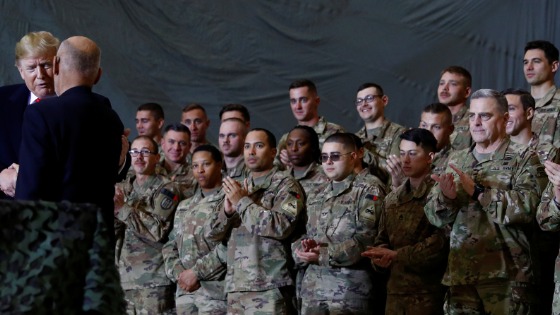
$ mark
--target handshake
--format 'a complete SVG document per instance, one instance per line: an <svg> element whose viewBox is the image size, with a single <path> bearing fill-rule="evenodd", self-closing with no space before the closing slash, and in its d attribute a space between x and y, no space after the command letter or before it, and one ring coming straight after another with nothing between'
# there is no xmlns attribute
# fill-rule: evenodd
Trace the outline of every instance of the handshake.
<svg viewBox="0 0 560 315"><path fill-rule="evenodd" d="M19 168L19 164L14 163L5 169L0 172L0 190L5 194L10 197L14 197L15 193L16 184Z"/></svg>

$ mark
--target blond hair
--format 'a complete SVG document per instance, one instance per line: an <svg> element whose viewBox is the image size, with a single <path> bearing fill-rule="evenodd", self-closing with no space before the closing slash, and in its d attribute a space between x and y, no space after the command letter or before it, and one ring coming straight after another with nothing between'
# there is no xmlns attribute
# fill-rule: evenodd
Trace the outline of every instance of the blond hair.
<svg viewBox="0 0 560 315"><path fill-rule="evenodd" d="M31 32L22 37L20 41L16 44L15 49L15 54L16 58L15 65L18 66L19 60L32 56L50 55L55 56L57 51L60 44L59 39L53 36L50 32L44 31L37 32Z"/></svg>

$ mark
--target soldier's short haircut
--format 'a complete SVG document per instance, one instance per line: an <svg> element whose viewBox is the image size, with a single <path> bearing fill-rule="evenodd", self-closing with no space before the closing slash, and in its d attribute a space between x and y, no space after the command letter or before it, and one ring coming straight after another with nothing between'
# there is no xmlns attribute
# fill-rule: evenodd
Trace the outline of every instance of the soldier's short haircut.
<svg viewBox="0 0 560 315"><path fill-rule="evenodd" d="M479 89L472 94L471 98L471 102L476 99L487 98L491 98L495 99L498 105L498 110L503 114L507 112L508 111L508 107L507 100L503 94L495 90L491 89Z"/></svg>
<svg viewBox="0 0 560 315"><path fill-rule="evenodd" d="M268 145L272 148L276 148L277 145L276 138L273 133L266 129L262 128L254 128L249 131L249 132L258 131L264 132L267 136Z"/></svg>
<svg viewBox="0 0 560 315"><path fill-rule="evenodd" d="M197 103L190 103L192 104L185 105L182 110L182 113L185 113L190 111L195 110L197 109L202 111L207 118L207 114L205 108L201 105Z"/></svg>
<svg viewBox="0 0 560 315"><path fill-rule="evenodd" d="M468 88L472 86L472 77L469 71L463 67L455 65L451 66L446 67L443 71L442 69L441 76L445 73L447 73L456 74L462 76L465 80L465 84Z"/></svg>
<svg viewBox="0 0 560 315"><path fill-rule="evenodd" d="M133 139L134 140L130 143L133 144L135 141L140 140L146 140L151 143L152 148L150 148L151 151L157 153L158 153L158 149L159 147L156 141L152 138L144 135L140 135Z"/></svg>
<svg viewBox="0 0 560 315"><path fill-rule="evenodd" d="M399 136L401 140L405 140L413 142L423 148L427 152L436 152L437 148L437 141L434 135L429 130L421 128L412 128L405 131Z"/></svg>
<svg viewBox="0 0 560 315"><path fill-rule="evenodd" d="M32 32L28 33L22 37L15 47L15 65L18 66L20 60L24 58L35 56L50 55L55 56L60 45L59 39L53 36L50 32L44 31L40 31L38 32Z"/></svg>
<svg viewBox="0 0 560 315"><path fill-rule="evenodd" d="M292 82L289 87L289 90L295 89L296 88L307 87L309 92L312 92L313 94L317 94L317 89L315 83L308 79L300 79Z"/></svg>
<svg viewBox="0 0 560 315"><path fill-rule="evenodd" d="M244 121L236 117L232 117L226 119L221 122L222 124L226 122L236 122L240 124L242 128L242 135L246 137L247 131L248 133L246 125Z"/></svg>
<svg viewBox="0 0 560 315"><path fill-rule="evenodd" d="M145 103L141 105L137 108L137 112L140 111L150 111L156 120L163 119L164 119L164 112L162 107L160 104L152 102L148 102L150 103Z"/></svg>
<svg viewBox="0 0 560 315"><path fill-rule="evenodd" d="M536 104L535 100L529 92L525 90L521 89L516 89L510 88L501 92L504 96L509 94L510 95L518 95L522 104L524 110L526 110L530 108L535 109L535 104Z"/></svg>
<svg viewBox="0 0 560 315"><path fill-rule="evenodd" d="M325 142L323 143L338 143L342 144L344 148L349 150L353 152L356 152L358 148L357 147L355 140L352 134L344 132L345 133L335 133L326 138Z"/></svg>
<svg viewBox="0 0 560 315"><path fill-rule="evenodd" d="M423 113L439 114L443 114L445 116L445 120L450 126L453 122L452 117L452 114L448 106L445 105L441 103L432 103L423 108Z"/></svg>
<svg viewBox="0 0 560 315"><path fill-rule="evenodd" d="M309 143L311 150L312 161L317 162L315 163L320 163L321 157L321 150L320 145L319 138L316 132L312 127L301 125L296 125L295 127L290 130L290 134L293 130L301 130L305 132L308 136Z"/></svg>
<svg viewBox="0 0 560 315"><path fill-rule="evenodd" d="M240 112L245 122L249 122L250 120L250 114L248 110L244 105L240 104L227 104L222 107L219 113L219 117L221 121L223 115L225 112L234 111Z"/></svg>
<svg viewBox="0 0 560 315"><path fill-rule="evenodd" d="M208 152L211 154L212 158L215 162L221 163L223 159L222 157L222 153L215 146L207 144L206 144L198 146L195 150L194 150L192 155L196 154L198 152L205 151L203 152Z"/></svg>
<svg viewBox="0 0 560 315"><path fill-rule="evenodd" d="M382 87L378 84L370 82L367 82L362 84L358 87L357 92L359 92L365 89L370 88L374 88L377 90L380 95L384 95L384 92Z"/></svg>
<svg viewBox="0 0 560 315"><path fill-rule="evenodd" d="M524 51L525 53L529 50L535 49L539 49L543 51L545 55L545 56L550 64L555 61L559 61L559 49L550 42L545 40L534 40L536 41L531 41L526 44Z"/></svg>
<svg viewBox="0 0 560 315"><path fill-rule="evenodd" d="M189 128L186 126L180 123L173 123L168 125L164 128L163 135L165 136L166 133L171 130L177 132L181 132L185 133L189 136L189 140L191 135Z"/></svg>

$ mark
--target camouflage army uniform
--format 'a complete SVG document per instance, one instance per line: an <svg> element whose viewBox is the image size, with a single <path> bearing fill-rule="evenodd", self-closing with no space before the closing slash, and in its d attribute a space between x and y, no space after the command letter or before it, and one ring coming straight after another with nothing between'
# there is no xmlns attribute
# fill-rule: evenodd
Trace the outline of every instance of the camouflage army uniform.
<svg viewBox="0 0 560 315"><path fill-rule="evenodd" d="M304 173L299 176L296 175L293 168L290 168L286 171L292 176L299 182L305 193L307 198L311 192L315 190L315 188L324 183L330 180L325 174L323 170L321 165L317 164L316 162L312 162Z"/></svg>
<svg viewBox="0 0 560 315"><path fill-rule="evenodd" d="M435 182L428 175L418 187L413 190L408 179L384 199L383 211L379 226L379 232L376 238L374 246L387 247L397 252L397 259L391 264L389 280L387 286L387 306L385 314L424 314L428 315L443 314L443 305L445 289L441 281L447 262L448 240L444 231L430 224L424 213L424 207L429 192Z"/></svg>
<svg viewBox="0 0 560 315"><path fill-rule="evenodd" d="M381 127L375 129L373 133L369 133L370 130L366 130L365 126L356 133L357 136L361 138L365 149L373 154L364 154L364 162L369 165L374 162L373 159L376 159L379 167L385 170L386 166L386 160L389 154L394 154L398 155L400 151L399 144L400 146L400 134L406 130L406 128L388 120L385 121Z"/></svg>
<svg viewBox="0 0 560 315"><path fill-rule="evenodd" d="M175 182L180 190L181 194L181 199L186 199L192 197L198 185L194 177L191 165L187 163L180 166L174 170L170 172L164 167L165 160L157 165L156 169L156 173L165 177L171 181Z"/></svg>
<svg viewBox="0 0 560 315"><path fill-rule="evenodd" d="M451 145L447 145L447 146L441 149L440 151L436 152L434 158L432 162L432 174L435 174L440 175L444 173L447 167L448 161L449 156L452 151L453 153L453 149Z"/></svg>
<svg viewBox="0 0 560 315"><path fill-rule="evenodd" d="M542 165L547 160L555 161L557 156L558 148L548 142L541 142L539 137L534 132L532 137L528 144L529 148L536 152Z"/></svg>
<svg viewBox="0 0 560 315"><path fill-rule="evenodd" d="M193 197L182 201L177 207L173 228L169 236L169 240L162 249L167 274L170 279L178 279L181 272L193 267L197 259L209 253L216 246L223 240L211 237L213 233L210 221L219 211L224 199L224 194L221 190L204 195L201 189L197 189ZM225 273L225 267L218 281L200 281L201 287L193 293L186 292L177 285L176 302L177 314L225 314L227 306L223 280Z"/></svg>
<svg viewBox="0 0 560 315"><path fill-rule="evenodd" d="M227 257L216 255L222 262L227 261L226 290L228 302L228 314L246 314L257 310L263 313L289 313L293 306L294 298L293 279L289 269L292 263L290 245L293 239L300 215L304 208L303 192L295 179L285 172L273 168L259 185L255 185L253 178L249 176L249 195L241 199L236 206L236 212L230 218L222 210L212 223L214 233L220 234L228 231L234 221L227 247ZM199 278L204 278L215 272L216 261L200 259L193 269ZM205 258L213 257L208 254ZM225 248L219 246L214 249Z"/></svg>
<svg viewBox="0 0 560 315"><path fill-rule="evenodd" d="M553 144L556 148L560 147L560 90L555 86L549 90L544 97L538 100L535 105L535 114L532 123L532 130L539 138L542 143L547 142Z"/></svg>
<svg viewBox="0 0 560 315"><path fill-rule="evenodd" d="M365 168L357 174L356 175L355 181L358 182L363 182L370 185L378 186L381 192L381 195L384 196L387 194L388 190L386 185L381 179L374 175L370 173L370 169L369 168Z"/></svg>
<svg viewBox="0 0 560 315"><path fill-rule="evenodd" d="M460 150L465 149L470 147L472 143L472 138L470 133L469 128L468 106L463 106L463 108L453 116L453 120L454 130L450 137L452 147L456 150Z"/></svg>
<svg viewBox="0 0 560 315"><path fill-rule="evenodd" d="M101 210L92 204L76 204L65 201L58 203L42 201L12 201L0 200L0 265L0 314L27 314L40 315L63 314L111 314L125 314L124 295L118 279L118 273L114 265L112 242L107 222Z"/></svg>
<svg viewBox="0 0 560 315"><path fill-rule="evenodd" d="M543 231L556 232L560 231L560 206L554 199L554 186L549 182L544 193L543 194L538 208L536 217L540 227ZM556 259L554 277L555 287L552 308L552 314L560 314L560 253Z"/></svg>
<svg viewBox="0 0 560 315"><path fill-rule="evenodd" d="M241 158L237 164L232 168L227 168L225 163L223 164L222 175L224 178L228 176L233 179L241 183L243 182L246 177L248 177L249 171L246 166L243 158Z"/></svg>
<svg viewBox="0 0 560 315"><path fill-rule="evenodd" d="M460 309L466 311L469 305L461 305L455 302L461 298L460 294L477 291L487 312L498 311L503 312L504 308L511 307L513 314L530 314L534 306L531 287L534 281L530 234L534 223L535 210L540 200L540 195L546 182L546 176L536 154L525 146L516 144L505 138L495 152L491 153L487 160L477 161L474 155L474 144L471 148L453 152L449 158L449 164L453 164L476 182L486 187L481 201L474 201L462 188L457 174L448 167L446 172L454 175L458 198L451 200L445 197L437 184L431 190L425 209L425 213L432 224L441 227L447 224L452 224L450 239L450 253L448 259L448 267L442 282L450 287L450 296L446 302L446 312L453 314Z"/></svg>
<svg viewBox="0 0 560 315"><path fill-rule="evenodd" d="M368 245L373 245L381 212L382 196L379 188L362 182L355 182L355 175L352 174L339 183L328 182L317 188L320 193L315 193L317 197L307 201L307 215L306 234L301 239L313 239L321 245L319 260L318 264L309 264L304 276L301 289L302 305L301 314L370 314L373 300L371 276L373 271L368 260L360 255ZM294 259L298 265L307 265L301 261L294 252ZM295 242L292 247L300 248L300 242Z"/></svg>
<svg viewBox="0 0 560 315"><path fill-rule="evenodd" d="M288 168L287 172L295 178L300 184L305 194L305 199L308 200L316 197L309 195L316 191L316 188L324 183L329 181L329 177L325 175L321 165L317 164L316 162L312 162L304 173L297 176L293 168ZM300 294L301 285L303 278L305 272L306 266L305 267L297 268L296 281L296 293L298 301L298 306L301 303ZM303 217L299 224L303 227L305 224Z"/></svg>
<svg viewBox="0 0 560 315"><path fill-rule="evenodd" d="M151 176L141 187L136 183L134 176L124 182L117 184L122 190L125 196L125 203L118 213L115 218L115 232L117 236L117 263L127 303L127 311L132 314L143 313L165 313L174 309L174 302L173 298L175 290L173 283L166 275L162 252L162 248L167 239L172 226L172 221L175 209L179 201L179 192L176 185L160 175Z"/></svg>

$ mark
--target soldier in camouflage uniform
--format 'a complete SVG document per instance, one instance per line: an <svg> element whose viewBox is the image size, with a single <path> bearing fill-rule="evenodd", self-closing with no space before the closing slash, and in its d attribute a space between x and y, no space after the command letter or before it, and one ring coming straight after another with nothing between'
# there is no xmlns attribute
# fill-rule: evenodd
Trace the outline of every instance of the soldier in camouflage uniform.
<svg viewBox="0 0 560 315"><path fill-rule="evenodd" d="M424 108L420 119L419 128L427 129L434 135L437 141L437 146L435 155L432 162L432 174L442 175L447 167L447 162L449 155L452 151L450 136L454 129L452 122L452 113L446 105L439 103L433 103L428 105ZM387 161L388 170L392 177L392 189L400 186L403 182L401 159L395 155L391 155Z"/></svg>
<svg viewBox="0 0 560 315"><path fill-rule="evenodd" d="M534 117L535 105L535 101L529 92L522 90L508 89L502 92L505 96L508 102L508 122L506 128L506 132L510 137L513 142L529 146L529 148L537 153L542 164L547 160L555 160L557 149L551 143L545 142L540 142L538 136L531 131L532 122ZM554 269L556 257L556 253L550 251L550 248L559 248L559 242L558 233L546 232L536 227L534 237L536 240L535 245L535 251L538 255L537 266L538 275L537 289L539 293L539 312L542 314L551 314L552 299L554 292Z"/></svg>
<svg viewBox="0 0 560 315"><path fill-rule="evenodd" d="M294 177L301 185L305 194L305 199L308 200L316 197L311 195L316 189L316 188L329 180L324 173L320 163L321 152L318 135L312 128L307 126L297 125L288 133L287 144L288 157L290 161L291 166L287 168L287 173ZM305 266L299 266L302 268L297 268L296 283L296 293L298 300L298 308L301 303L300 290L302 281L305 271ZM306 222L300 220L302 228Z"/></svg>
<svg viewBox="0 0 560 315"><path fill-rule="evenodd" d="M191 163L192 153L199 145L207 144L211 144L207 138L207 130L210 124L205 108L201 105L196 103L192 103L185 106L182 111L181 118L181 123L186 126L187 126L190 131L190 140L191 146L189 154L187 156L187 163L190 164Z"/></svg>
<svg viewBox="0 0 560 315"><path fill-rule="evenodd" d="M165 121L163 108L159 104L155 103L146 103L138 106L135 120L135 124L137 132L139 136L147 136L153 139L159 145L161 141L162 137L161 132ZM158 153L162 153L160 147L158 147Z"/></svg>
<svg viewBox="0 0 560 315"><path fill-rule="evenodd" d="M333 123L327 122L326 119L318 114L318 109L320 102L320 98L317 93L317 89L314 83L306 79L293 81L289 88L289 93L291 110L299 125L305 125L313 128L319 137L319 143L321 147L328 136L338 132L344 132L343 127ZM278 146L278 155L275 164L283 169L284 168L290 166L290 163L286 147L286 143L288 132L281 137Z"/></svg>
<svg viewBox="0 0 560 315"><path fill-rule="evenodd" d="M454 131L451 135L451 144L454 150L459 150L469 148L473 142L469 130L468 108L467 101L471 93L472 79L471 74L465 68L458 66L450 66L442 70L437 92L439 102L447 106L451 111L453 118Z"/></svg>
<svg viewBox="0 0 560 315"><path fill-rule="evenodd" d="M371 154L366 154L364 160L368 165L372 164L376 160L377 165L383 169L386 169L386 160L390 154L398 154L399 150L399 136L406 128L400 125L390 121L384 116L384 110L389 101L388 95L384 95L382 87L374 83L364 83L359 87L357 92L356 107L358 113L366 125L355 134L362 139L364 146Z"/></svg>
<svg viewBox="0 0 560 315"><path fill-rule="evenodd" d="M175 286L166 274L161 250L167 239L172 226L172 221L175 209L179 201L179 192L174 183L160 175L156 175L155 170L159 157L157 151L157 145L151 137L140 136L132 142L130 153L132 157L132 164L136 175L116 185L115 204L115 231L117 240L116 257L122 285L127 303L127 313L132 314L155 314L168 313L174 310L174 298Z"/></svg>
<svg viewBox="0 0 560 315"><path fill-rule="evenodd" d="M446 266L448 241L444 231L430 224L424 213L424 207L429 192L435 182L430 176L432 164L438 142L430 131L418 128L405 131L401 136L400 147L404 175L408 177L403 184L394 190L384 199L383 210L379 226L379 232L373 246L361 255L369 257L377 269L391 268L387 289L388 293L385 314L407 314L430 315L443 314L444 288L440 283Z"/></svg>
<svg viewBox="0 0 560 315"><path fill-rule="evenodd" d="M535 112L535 101L529 92L522 90L508 89L502 92L505 96L508 102L508 122L506 128L506 132L512 141L521 144L528 146L538 154L540 162L543 163L547 160L554 160L558 149L553 146L550 142L541 142L538 135L531 131Z"/></svg>
<svg viewBox="0 0 560 315"><path fill-rule="evenodd" d="M306 195L306 199L310 198L310 194L318 186L328 181L328 177L324 173L319 163L321 154L319 140L318 136L312 127L298 125L291 130L288 134L286 146L291 166L286 171L291 175L300 183Z"/></svg>
<svg viewBox="0 0 560 315"><path fill-rule="evenodd" d="M537 212L536 218L540 226L543 231L553 232L557 233L560 229L560 203L558 202L560 199L560 165L551 161L546 161L544 164L546 172L550 181L547 186L542 196ZM560 256L556 260L554 276L555 287L554 289L553 300L551 304L552 310L552 314L556 315L560 314ZM558 257L560 255L556 250Z"/></svg>
<svg viewBox="0 0 560 315"><path fill-rule="evenodd" d="M156 166L156 173L163 176L177 184L181 192L181 199L185 199L192 196L196 187L196 182L193 175L192 169L186 159L191 146L190 141L190 132L187 127L179 123L166 125L161 143L161 148L165 158Z"/></svg>
<svg viewBox="0 0 560 315"><path fill-rule="evenodd" d="M542 40L535 40L537 41L528 42L525 47L524 64L524 71L525 77L531 88L531 94L536 101L535 117L533 121L532 128L533 132L538 135L541 143L547 142L552 144L556 147L560 147L560 91L555 84L554 78L559 66L559 51L552 43Z"/></svg>
<svg viewBox="0 0 560 315"><path fill-rule="evenodd" d="M243 186L231 178L225 178L222 185L226 195L224 208L212 222L213 231L218 234L230 232L231 235L227 243L227 249L223 246L216 247L214 252L218 253L206 260L200 259L192 269L200 280L215 273L217 265L227 263L226 286L228 305L228 314L295 314L295 297L294 282L290 268L293 263L290 250L290 244L294 238L300 215L304 208L303 192L295 179L285 172L278 170L273 164L276 153L276 141L273 134L264 129L254 129L246 136L244 150L245 163L251 171Z"/></svg>
<svg viewBox="0 0 560 315"><path fill-rule="evenodd" d="M438 175L442 174L445 170L450 152L454 149L451 144L451 135L454 131L454 127L452 121L452 114L448 107L440 103L433 103L425 107L421 115L419 127L430 131L435 137L437 141L436 153L432 162L432 173Z"/></svg>
<svg viewBox="0 0 560 315"><path fill-rule="evenodd" d="M237 118L229 118L222 121L219 132L219 143L220 149L224 156L224 160L223 175L224 177L228 176L240 182L244 180L248 174L248 170L245 165L243 155L243 148L244 142L247 132L246 124L241 120Z"/></svg>
<svg viewBox="0 0 560 315"><path fill-rule="evenodd" d="M370 314L373 304L373 286L371 281L372 269L368 259L364 259L361 255L368 245L373 245L374 238L377 233L377 226L381 211L381 191L379 187L370 185L362 181L356 182L354 173L355 161L358 157L354 140L349 133L339 133L328 137L322 149L322 165L326 174L332 181L322 184L313 194L317 198L310 198L307 203L307 215L306 234L293 245L295 262L299 265L308 265L303 279L301 293L302 303L301 314Z"/></svg>
<svg viewBox="0 0 560 315"><path fill-rule="evenodd" d="M177 280L178 284L176 296L176 307L178 315L201 314L226 314L226 297L224 291L224 281L225 269L216 277L221 280L213 281L200 281L200 288L192 294L184 290L183 278L188 277L189 269L193 267L197 260L207 254L222 241L225 235L220 238L215 238L213 230L209 222L220 210L225 196L221 189L222 181L221 171L222 165L222 157L218 149L209 145L200 145L193 153L192 161L194 174L198 183L198 188L193 197L182 201L178 206L175 216L173 229L169 235L169 239L162 250L165 262L166 271L169 278Z"/></svg>
<svg viewBox="0 0 560 315"><path fill-rule="evenodd" d="M425 209L425 213L432 224L441 227L452 224L448 268L443 279L443 284L451 286L445 304L445 314L533 314L535 310L533 256L531 245L531 232L534 222L535 213L546 179L543 168L534 152L511 141L505 133L507 118L507 100L499 92L492 90L479 90L473 94L469 111L470 129L475 145L468 149L453 152L449 158L449 165L446 174L432 176L438 183L431 189Z"/></svg>
<svg viewBox="0 0 560 315"><path fill-rule="evenodd" d="M78 204L65 201L58 203L42 201L0 201L0 260L0 314L26 314L41 315L64 314L125 314L124 297L113 257L112 239L108 223L99 207L92 204Z"/></svg>

